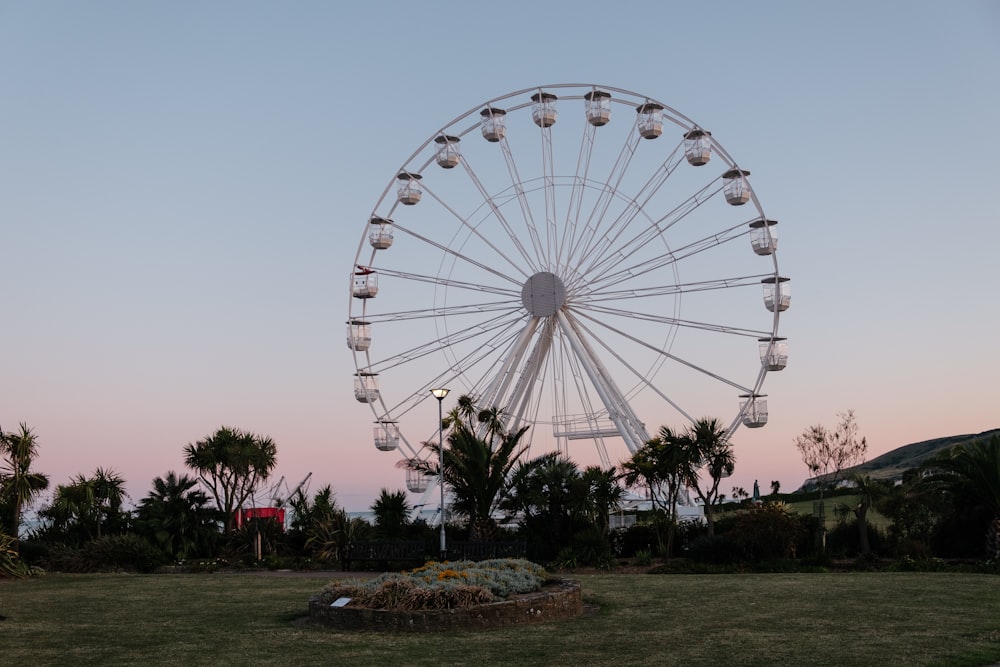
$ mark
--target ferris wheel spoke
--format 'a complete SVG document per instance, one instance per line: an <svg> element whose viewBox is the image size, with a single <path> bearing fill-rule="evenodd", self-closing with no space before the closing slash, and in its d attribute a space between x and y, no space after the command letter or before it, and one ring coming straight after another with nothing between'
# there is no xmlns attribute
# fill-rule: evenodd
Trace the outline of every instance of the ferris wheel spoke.
<svg viewBox="0 0 1000 667"><path fill-rule="evenodd" d="M772 274L760 274L749 276L717 279L708 281L701 281L651 287L614 290L607 290L579 296L574 299L574 304L591 304L603 301L616 301L623 298L638 298L655 297L754 286L759 286L761 280ZM637 276L629 273L629 278Z"/></svg>
<svg viewBox="0 0 1000 667"><path fill-rule="evenodd" d="M545 255L544 245L538 234L538 229L535 223L533 213L523 186L524 181L521 177L507 138L503 137L499 142L506 165L515 197L520 207L523 221L537 258L531 265L533 268L542 267Z"/></svg>
<svg viewBox="0 0 1000 667"><path fill-rule="evenodd" d="M671 265L680 264L684 261L748 235L749 231L747 223L739 223L729 228L689 243L667 252L629 264L614 266L615 270L611 272L607 272L599 278L593 278L587 283L591 291L599 291L607 284L618 284L626 280L636 278Z"/></svg>
<svg viewBox="0 0 1000 667"><path fill-rule="evenodd" d="M647 244L655 239L664 237L667 231L712 198L717 192L721 191L721 187L712 188L715 183L710 183L665 215L640 229L630 238L617 245L619 238L608 238L595 255L591 264L585 272L591 281L601 280L610 271L639 251Z"/></svg>
<svg viewBox="0 0 1000 667"><path fill-rule="evenodd" d="M553 423L553 436L567 440L594 438L602 466L606 469L612 465L603 438L620 436L618 428L611 420L607 409L604 405L596 406L585 377L586 373L581 366L580 359L575 356L569 346L560 346L558 355L553 355L553 376L560 378L558 386L553 385L553 392L561 391L562 396L554 395L553 399L559 407L555 412ZM570 414L565 398L571 387L583 410L578 414ZM568 443L564 451L568 456Z"/></svg>
<svg viewBox="0 0 1000 667"><path fill-rule="evenodd" d="M688 320L652 313L646 313L608 307L591 305L584 309L574 309L579 315L603 325L605 323L586 313L590 312L619 317L626 319L648 321L691 329L733 335L758 338L771 335L771 331L757 330L747 328Z"/></svg>
<svg viewBox="0 0 1000 667"><path fill-rule="evenodd" d="M428 194L456 219L466 229L501 258L512 268L526 277L528 275L520 264L510 257L502 250L476 226L469 224L468 220L436 195L432 189L425 188L424 192ZM448 247L433 241L427 237L419 234L412 230L397 226L398 229L419 238L425 242L467 262L474 264L480 268L499 275L504 275L483 263L479 263Z"/></svg>
<svg viewBox="0 0 1000 667"><path fill-rule="evenodd" d="M520 307L520 301L511 301L480 303L437 307L406 311L387 312L368 315L366 320L372 324L409 320L436 319L451 316L469 315L499 311L504 312L512 312Z"/></svg>
<svg viewBox="0 0 1000 667"><path fill-rule="evenodd" d="M520 235L516 233L509 222L503 214L493 197L488 193L469 162L463 159L462 164L470 180L482 198L484 203L488 208L509 238L526 264L530 267L532 272L536 272L538 268L535 260L521 242ZM462 223L469 226L464 218Z"/></svg>
<svg viewBox="0 0 1000 667"><path fill-rule="evenodd" d="M640 339L621 329L609 325L594 318L585 318L615 334L623 337L642 347L648 349L665 358L682 365L706 376L735 388L742 392L750 393L752 390L720 374L711 371ZM651 383L648 379L621 358L617 351L612 349L598 337L594 335L594 339L599 341L601 345L630 369L638 377L643 378L644 383ZM723 328L714 328L710 330L725 333L733 333Z"/></svg>
<svg viewBox="0 0 1000 667"><path fill-rule="evenodd" d="M444 336L415 345L396 353L389 355L370 365L369 369L373 372L385 372L431 354L481 336L494 336L498 333L508 329L519 321L523 320L523 316L512 311L508 311L489 320L478 322Z"/></svg>
<svg viewBox="0 0 1000 667"><path fill-rule="evenodd" d="M377 271L381 276L385 276L398 278L413 282L433 284L452 289L458 289L499 295L511 298L520 298L520 285L515 289L504 288L476 283L461 281L445 277L433 276L398 271L387 268L381 268Z"/></svg>

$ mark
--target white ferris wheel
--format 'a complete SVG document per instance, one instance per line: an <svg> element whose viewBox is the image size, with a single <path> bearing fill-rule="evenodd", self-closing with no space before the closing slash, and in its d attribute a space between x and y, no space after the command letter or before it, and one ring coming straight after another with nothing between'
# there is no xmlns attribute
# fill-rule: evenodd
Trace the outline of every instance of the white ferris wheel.
<svg viewBox="0 0 1000 667"><path fill-rule="evenodd" d="M711 132L654 98L608 86L559 83L517 91L479 104L431 134L391 178L365 226L351 273L346 342L355 360L354 396L373 410L375 447L421 458L421 442L437 440L434 387L475 396L477 405L502 407L512 430L526 424L531 447L560 451L578 460L586 452L607 468L636 451L663 425L679 426L708 415L727 421L730 436L739 426L760 427L768 421L763 379L787 364L787 342L778 334L780 314L790 306L789 281L779 273L776 230L749 184L749 170L736 163ZM410 491L424 491L427 480L409 477Z"/></svg>

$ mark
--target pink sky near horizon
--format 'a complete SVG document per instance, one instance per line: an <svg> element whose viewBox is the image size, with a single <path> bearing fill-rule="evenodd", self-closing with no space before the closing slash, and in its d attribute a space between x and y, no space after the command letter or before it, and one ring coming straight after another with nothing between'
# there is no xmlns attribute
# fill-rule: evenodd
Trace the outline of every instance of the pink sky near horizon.
<svg viewBox="0 0 1000 667"><path fill-rule="evenodd" d="M736 432L737 472L724 486L794 489L808 476L793 441L810 424L836 425L838 412L853 408L872 457L911 442L1000 428L997 351L1000 226L995 204L1000 100L994 64L1000 61L1000 7L985 1L939 4L814 6L783 2L665 3L665 22L643 21L631 11L590 13L586 2L559 2L498 14L450 0L395 21L392 6L245 3L137 5L100 0L87 5L14 2L0 7L0 74L8 96L0 131L0 285L4 326L0 426L8 432L24 421L38 434L38 470L50 475L53 486L100 466L121 472L135 503L147 493L154 477L183 471L182 448L225 424L272 436L279 449L274 476L293 487L312 472L311 491L329 483L346 510L365 511L382 488L404 488L398 453L378 453L372 443L372 412L351 394L354 366L344 341L346 279L372 207L399 165L434 131L477 103L528 86L575 80L618 86L663 100L708 126L751 171L754 189L781 226L781 270L793 280L793 301L780 330L790 343L789 368L766 379L771 419L764 429ZM427 402L426 428L436 424L436 405Z"/></svg>

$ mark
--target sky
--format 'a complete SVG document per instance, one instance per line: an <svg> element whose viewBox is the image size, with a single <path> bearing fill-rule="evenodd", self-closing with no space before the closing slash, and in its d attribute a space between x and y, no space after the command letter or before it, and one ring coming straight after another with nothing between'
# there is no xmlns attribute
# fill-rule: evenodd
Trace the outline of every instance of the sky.
<svg viewBox="0 0 1000 667"><path fill-rule="evenodd" d="M852 409L873 456L915 441L1000 428L997 351L1000 221L995 203L1000 149L1000 5L990 0L805 3L789 1L600 3L591 0L505 3L95 2L0 1L0 311L3 315L0 428L12 430L25 421L38 436L38 466L56 485L101 466L120 472L135 503L148 493L153 478L184 469L182 448L227 425L271 436L279 449L272 484L292 489L309 475L312 490L329 483L346 510L365 511L382 488L404 488L397 456L374 450L371 410L353 399L354 361L344 342L348 279L368 218L399 167L434 131L483 102L532 86L576 82L616 87L659 99L711 129L730 153L752 168L752 184L770 216L780 220L780 271L793 280L793 300L780 325L791 346L788 368L765 379L770 415L767 427L735 434L737 466L729 486L797 488L808 475L793 441L810 424L836 425L838 413ZM427 425L434 427L436 406L428 402Z"/></svg>

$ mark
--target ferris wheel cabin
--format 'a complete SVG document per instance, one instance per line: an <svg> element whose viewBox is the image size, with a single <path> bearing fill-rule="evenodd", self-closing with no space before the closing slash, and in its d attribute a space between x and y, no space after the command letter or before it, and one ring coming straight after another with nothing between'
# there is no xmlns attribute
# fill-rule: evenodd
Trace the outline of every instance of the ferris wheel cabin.
<svg viewBox="0 0 1000 667"><path fill-rule="evenodd" d="M586 102L585 108L587 121L593 126L598 127L605 125L610 121L611 113L611 94L604 91L597 90L593 90L584 95Z"/></svg>
<svg viewBox="0 0 1000 667"><path fill-rule="evenodd" d="M749 428L758 428L764 426L768 420L767 402L765 397L758 395L751 395L741 395L741 410L743 414L742 423Z"/></svg>
<svg viewBox="0 0 1000 667"><path fill-rule="evenodd" d="M649 102L637 106L638 120L638 130L641 136L645 139L655 139L662 135L663 129L663 113L664 107L660 104Z"/></svg>
<svg viewBox="0 0 1000 667"><path fill-rule="evenodd" d="M532 94L531 99L533 103L532 110L532 118L536 125L543 128L550 127L555 124L557 117L556 104L557 96L551 93L543 92Z"/></svg>
<svg viewBox="0 0 1000 667"><path fill-rule="evenodd" d="M786 339L781 337L758 338L760 355L762 363L768 371L778 371L782 370L786 367L788 360L788 347Z"/></svg>
<svg viewBox="0 0 1000 667"><path fill-rule="evenodd" d="M710 161L712 146L710 141L711 133L702 129L696 128L685 133L684 138L685 155L688 162L694 166L702 166Z"/></svg>
<svg viewBox="0 0 1000 667"><path fill-rule="evenodd" d="M369 244L377 250L382 250L387 249L392 246L393 241L392 220L386 219L374 215L370 220Z"/></svg>
<svg viewBox="0 0 1000 667"><path fill-rule="evenodd" d="M438 165L446 169L450 169L458 165L461 157L459 147L460 137L449 135L440 135L435 138L435 142L438 146L436 153L435 159Z"/></svg>
<svg viewBox="0 0 1000 667"><path fill-rule="evenodd" d="M481 131L484 138L490 142L499 142L505 135L505 117L507 112L505 110L488 107L480 111L481 119Z"/></svg>
<svg viewBox="0 0 1000 667"><path fill-rule="evenodd" d="M400 436L398 427L395 421L379 421L374 428L374 443L376 448L380 451L391 451L397 449Z"/></svg>
<svg viewBox="0 0 1000 667"><path fill-rule="evenodd" d="M358 371L355 375L354 387L355 397L358 402L367 403L372 403L376 401L380 398L380 392L378 384L377 373L363 372Z"/></svg>
<svg viewBox="0 0 1000 667"><path fill-rule="evenodd" d="M377 295L378 289L377 273L374 270L359 266L354 274L353 289L353 297L361 299L373 298Z"/></svg>
<svg viewBox="0 0 1000 667"><path fill-rule="evenodd" d="M430 478L422 471L407 467L406 472L406 486L409 491L415 493L422 493L426 491L429 486ZM410 462L417 462L411 458Z"/></svg>
<svg viewBox="0 0 1000 667"><path fill-rule="evenodd" d="M419 182L422 177L420 174L403 171L397 175L398 186L397 193L397 198L399 202L405 205L414 205L420 201L422 194L422 189Z"/></svg>
<svg viewBox="0 0 1000 667"><path fill-rule="evenodd" d="M347 344L349 349L356 351L365 351L369 349L371 342L371 330L370 323L366 321L357 319L353 319L348 322L347 331Z"/></svg>
<svg viewBox="0 0 1000 667"><path fill-rule="evenodd" d="M790 305L790 292L789 277L768 277L761 281L763 286L765 307L771 312L782 312L788 309Z"/></svg>
<svg viewBox="0 0 1000 667"><path fill-rule="evenodd" d="M762 219L749 223L750 231L750 239L751 245L755 253L759 255L769 255L774 253L778 246L778 239L776 231L774 227L778 222L774 220Z"/></svg>
<svg viewBox="0 0 1000 667"><path fill-rule="evenodd" d="M723 188L726 201L730 204L736 206L742 205L749 201L751 193L749 184L746 178L750 173L749 171L737 168L729 170L723 174Z"/></svg>

